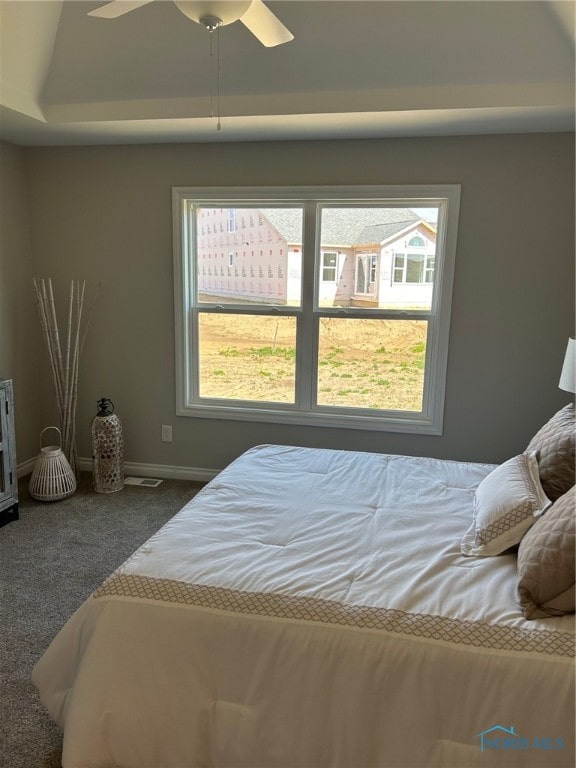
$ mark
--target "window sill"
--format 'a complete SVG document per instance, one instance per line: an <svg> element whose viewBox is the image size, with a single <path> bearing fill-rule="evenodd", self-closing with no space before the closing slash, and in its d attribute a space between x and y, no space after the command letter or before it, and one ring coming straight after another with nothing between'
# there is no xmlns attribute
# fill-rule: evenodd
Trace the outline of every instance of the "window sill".
<svg viewBox="0 0 576 768"><path fill-rule="evenodd" d="M435 424L420 413L390 412L389 416L377 416L365 411L357 414L339 413L337 409L319 408L313 411L300 411L294 408L269 408L263 407L253 408L204 404L183 406L176 411L178 416L271 423L356 430L435 435L442 435L442 425Z"/></svg>

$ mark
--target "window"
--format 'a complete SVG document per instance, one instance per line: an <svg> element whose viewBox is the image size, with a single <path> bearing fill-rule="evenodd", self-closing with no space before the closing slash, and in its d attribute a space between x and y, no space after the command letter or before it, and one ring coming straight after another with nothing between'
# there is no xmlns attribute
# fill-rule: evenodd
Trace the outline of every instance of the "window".
<svg viewBox="0 0 576 768"><path fill-rule="evenodd" d="M433 281L434 271L435 257L436 256L432 255L427 256L425 261L424 278L424 283L432 283Z"/></svg>
<svg viewBox="0 0 576 768"><path fill-rule="evenodd" d="M375 290L377 259L377 254L359 254L356 258L356 294L374 294Z"/></svg>
<svg viewBox="0 0 576 768"><path fill-rule="evenodd" d="M174 232L177 410L178 415L440 434L442 429L450 309L460 187L450 185L429 187L279 188L173 189ZM235 235L228 222L246 221L246 241L257 231L271 246L261 251L234 251L234 270L210 270L211 255L200 234L208 219L214 227L224 222L223 247L232 251ZM402 237L426 210L435 245L407 242L404 254L386 248L396 233ZM411 300L409 283L429 283L424 299ZM403 283L407 286L394 294L394 283ZM320 286L333 283L328 292Z"/></svg>
<svg viewBox="0 0 576 768"><path fill-rule="evenodd" d="M335 252L325 252L322 253L322 281L327 282L335 282L337 278L337 264L338 254Z"/></svg>
<svg viewBox="0 0 576 768"><path fill-rule="evenodd" d="M435 246L432 242L427 245L421 237L413 237L409 242L407 247L411 249L405 252L397 251L394 252L394 270L392 276L393 283L432 283L434 280Z"/></svg>
<svg viewBox="0 0 576 768"><path fill-rule="evenodd" d="M405 281L405 258L404 254L395 254L394 258L394 262L393 281L396 283L401 283Z"/></svg>

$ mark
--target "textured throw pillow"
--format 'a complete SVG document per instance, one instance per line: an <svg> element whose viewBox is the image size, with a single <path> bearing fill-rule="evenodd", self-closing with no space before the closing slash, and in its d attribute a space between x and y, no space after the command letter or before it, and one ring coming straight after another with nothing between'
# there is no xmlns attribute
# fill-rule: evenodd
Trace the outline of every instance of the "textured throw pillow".
<svg viewBox="0 0 576 768"><path fill-rule="evenodd" d="M538 452L539 473L543 488L549 499L554 501L569 490L575 484L575 458L576 428L575 409L574 404L569 404L556 413L537 433L532 439L526 449L526 453Z"/></svg>
<svg viewBox="0 0 576 768"><path fill-rule="evenodd" d="M560 497L526 534L521 543L518 552L518 591L522 610L525 618L530 619L561 615L575 612L575 538L575 517L576 489L574 485L567 493Z"/></svg>
<svg viewBox="0 0 576 768"><path fill-rule="evenodd" d="M480 484L476 490L474 498L474 520L461 542L461 553L468 556L493 556L499 554L520 542L523 536L550 504L542 488L539 477L536 453L519 455L507 461L491 472Z"/></svg>

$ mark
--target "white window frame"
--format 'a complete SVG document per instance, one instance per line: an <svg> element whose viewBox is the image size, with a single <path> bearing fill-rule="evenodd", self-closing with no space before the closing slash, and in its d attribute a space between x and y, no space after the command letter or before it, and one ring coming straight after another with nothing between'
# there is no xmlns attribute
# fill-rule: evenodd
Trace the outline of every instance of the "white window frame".
<svg viewBox="0 0 576 768"><path fill-rule="evenodd" d="M233 187L213 188L173 187L176 395L176 414L182 416L426 434L442 435L453 281L460 196L460 185L412 185L406 186L304 187ZM377 309L358 307L320 307L318 302L321 271L317 266L321 257L320 243L319 206L361 206L365 204L413 208L438 206L439 214L434 287L431 310ZM241 206L262 207L298 205L303 207L304 221L303 228L302 303L300 307L288 306L248 307L244 305L198 305L195 299L195 278L191 249L195 236L195 218L191 213L193 203L199 206L228 207ZM423 399L422 412L384 411L316 405L317 363L316 353L319 334L319 322L322 317L402 319L412 318L428 320ZM200 398L194 355L198 342L196 317L204 311L288 316L297 317L297 371L295 404L290 404Z"/></svg>

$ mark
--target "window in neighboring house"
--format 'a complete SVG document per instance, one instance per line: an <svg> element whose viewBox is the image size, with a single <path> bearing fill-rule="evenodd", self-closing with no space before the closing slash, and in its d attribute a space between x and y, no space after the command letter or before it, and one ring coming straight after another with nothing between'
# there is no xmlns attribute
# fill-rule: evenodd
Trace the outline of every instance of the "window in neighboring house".
<svg viewBox="0 0 576 768"><path fill-rule="evenodd" d="M424 254L407 253L407 260L405 283L419 283L423 282L424 268Z"/></svg>
<svg viewBox="0 0 576 768"><path fill-rule="evenodd" d="M408 283L412 284L427 283L432 283L434 278L434 273L435 255L433 251L428 253L395 253L394 258L393 283Z"/></svg>
<svg viewBox="0 0 576 768"><path fill-rule="evenodd" d="M424 282L429 283L433 283L434 273L434 269L435 257L432 255L426 257L424 275Z"/></svg>
<svg viewBox="0 0 576 768"><path fill-rule="evenodd" d="M358 256L356 260L356 293L363 294L367 292L368 278L368 273L366 259L368 257Z"/></svg>
<svg viewBox="0 0 576 768"><path fill-rule="evenodd" d="M377 264L377 255L372 255L370 262L370 283L373 284L376 282Z"/></svg>
<svg viewBox="0 0 576 768"><path fill-rule="evenodd" d="M322 282L335 282L337 278L337 262L338 256L337 252L330 252L326 251L322 253Z"/></svg>
<svg viewBox="0 0 576 768"><path fill-rule="evenodd" d="M374 254L359 254L356 258L356 294L369 294L373 295L375 291L376 272L377 264L377 256Z"/></svg>
<svg viewBox="0 0 576 768"><path fill-rule="evenodd" d="M175 240L177 411L178 415L439 434L442 428L451 295L460 187L452 185L420 187L288 188L174 189ZM279 233L280 239L294 244L289 266L287 248L280 254L246 253L241 266L255 278L243 281L236 268L220 278L217 298L202 269L204 247L199 234L203 214L230 220L230 210L239 211ZM392 257L393 282L430 282L431 300L417 308L409 303L391 306L376 290L380 232L405 231L415 219L411 209L421 207L438 209L438 246L414 246ZM357 254L354 272L344 273L338 299L320 296L320 283L337 279L338 253L329 247L336 243L352 248L375 242L374 250ZM370 292L370 306L356 298Z"/></svg>
<svg viewBox="0 0 576 768"><path fill-rule="evenodd" d="M405 258L404 254L394 254L394 262L393 279L394 283L400 283L404 282Z"/></svg>

